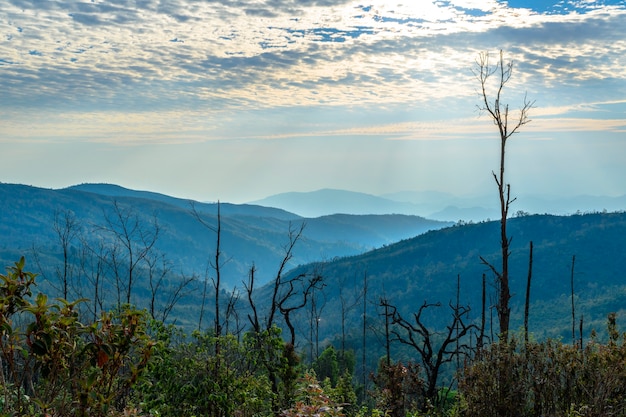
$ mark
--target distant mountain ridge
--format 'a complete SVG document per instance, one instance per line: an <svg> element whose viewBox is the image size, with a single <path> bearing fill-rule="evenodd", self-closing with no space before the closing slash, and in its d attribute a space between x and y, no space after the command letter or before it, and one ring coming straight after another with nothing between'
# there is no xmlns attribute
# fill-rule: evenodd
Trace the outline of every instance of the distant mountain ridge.
<svg viewBox="0 0 626 417"><path fill-rule="evenodd" d="M480 221L498 218L499 210L495 191L493 196L457 196L447 193L431 191L417 192L409 191L385 194L380 196L337 189L322 189L309 192L290 192L273 195L250 203L270 207L281 208L305 217L316 217L338 213L357 214L400 214L415 215L431 219L446 221ZM618 211L626 209L626 195L616 197L583 195L564 198L541 195L519 195L511 206L511 213L550 214L563 215L574 214L578 212L609 211Z"/></svg>
<svg viewBox="0 0 626 417"><path fill-rule="evenodd" d="M448 302L455 302L457 276L461 283L461 303L471 304L473 321L480 315L481 276L486 274L489 293L493 292L493 274L480 260L481 256L498 266L499 255L499 221L451 224L408 215L334 215L306 218L281 210L249 205L222 205L223 283L227 289L240 288L253 264L257 271L257 298L261 304L272 297L266 296L288 240L289 227L306 223L305 232L284 272L286 277L314 273L324 276L324 304L320 324L320 337L325 343L339 336L342 302L352 303L367 286L367 316L373 328L380 325L381 315L376 305L383 296L407 315L426 301L443 304L431 318L433 325L442 326L449 315ZM616 311L621 328L626 312L626 277L623 266L626 262L626 211L565 216L521 214L510 220L513 329L519 329L528 272L528 244L534 241L532 300L530 321L531 331L537 337L567 337L571 326L571 293L570 280L572 256L576 256L575 291L578 314L583 315L586 336L593 329L601 332L605 327L606 313ZM54 277L62 259L58 238L53 228L55 213L72 212L78 219L87 239L99 239L103 217L110 214L115 203L137 215L141 223L157 217L162 230L157 249L171 260L176 274L194 274L211 278L210 262L215 250L215 233L201 225L191 212L190 201L106 184L91 184L54 190L15 184L0 184L0 198L5 204L0 212L0 262L6 267L24 255L31 270L39 265L48 268L48 277ZM362 325L361 308L353 308L347 317L348 346L361 346L359 331ZM199 310L200 297L197 291L188 295L178 312L177 320L194 322ZM193 203L211 227L216 225L216 204ZM80 241L74 241L70 254L80 255ZM306 333L309 318L301 315L298 321ZM493 314L492 301L488 299L488 309ZM138 274L138 280L146 280L146 275Z"/></svg>
<svg viewBox="0 0 626 417"><path fill-rule="evenodd" d="M56 263L60 254L59 239L53 228L55 214L69 211L75 216L87 239L94 239L101 235L106 216L115 217L114 208L115 203L139 220L143 224L148 224L156 218L161 229L156 248L173 260L177 272L184 274L205 274L209 260L215 250L215 228L217 220L217 203L199 203L151 192L131 190L111 184L85 184L56 190L13 184L0 184L0 201L10 202L0 212L0 262L9 265L23 255L32 254L35 247L43 263ZM323 259L355 254L451 224L421 218L416 216L331 216L313 219L307 219L280 209L249 205L220 203L222 222L222 251L227 261L223 268L224 282L227 287L239 286L254 263L258 271L258 283L262 284L272 277L282 258L290 227L295 228L302 223L306 224L302 240L298 243L288 267ZM192 206L213 229L209 229L200 224L192 212Z"/></svg>
<svg viewBox="0 0 626 417"><path fill-rule="evenodd" d="M393 201L385 198L363 193L334 189L322 189L317 191L307 192L290 192L278 194L259 200L250 202L250 204L281 208L306 217L316 217L335 214L355 214L362 215L385 214L416 214L417 208L413 203Z"/></svg>
<svg viewBox="0 0 626 417"><path fill-rule="evenodd" d="M216 212L215 208L217 203L200 203L187 199L178 198L155 192L133 190L115 184L97 183L85 183L64 188L60 190L74 190L92 193L105 196L116 197L124 197L139 198L161 202L186 209L190 209L194 205L198 210L203 211ZM244 215L251 215L261 217L272 217L285 220L296 220L302 217L279 208L257 206L250 204L233 204L225 202L220 204L224 214L229 215L233 214Z"/></svg>

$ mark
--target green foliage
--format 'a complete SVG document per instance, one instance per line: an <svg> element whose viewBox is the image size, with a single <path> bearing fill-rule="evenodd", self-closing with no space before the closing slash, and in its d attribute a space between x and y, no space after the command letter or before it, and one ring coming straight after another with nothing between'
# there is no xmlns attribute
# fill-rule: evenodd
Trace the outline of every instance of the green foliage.
<svg viewBox="0 0 626 417"><path fill-rule="evenodd" d="M322 383L322 387L326 395L336 404L341 404L345 412L350 416L357 408L357 398L352 381L352 374L354 367L355 360L353 351L341 351L337 352L333 346L329 345L312 365L314 371L316 376Z"/></svg>
<svg viewBox="0 0 626 417"><path fill-rule="evenodd" d="M314 362L312 366L320 380L329 379L332 386L336 386L339 376L339 366L337 353L333 346L328 346Z"/></svg>
<svg viewBox="0 0 626 417"><path fill-rule="evenodd" d="M515 340L505 343L496 343L481 351L462 373L459 384L465 405L464 416L541 416L545 415L588 416L626 415L626 344L624 339L619 340L613 316L609 316L609 332L612 336L608 344L589 343L584 349L552 340L539 343L534 342L518 346Z"/></svg>
<svg viewBox="0 0 626 417"><path fill-rule="evenodd" d="M79 323L76 306L80 301L70 302L58 299L56 304L49 304L47 295L39 294L31 301L31 288L35 283L35 275L24 270L25 262L23 258L12 267L8 268L6 275L0 275L0 324L2 373L0 372L2 396L0 413L13 415L99 416L110 415L114 409L122 410L126 405L130 391L141 375L150 357L152 344L145 333L145 314L129 307L125 307L115 312L103 314L100 320L90 325ZM15 324L14 317L19 317L22 326Z"/></svg>
<svg viewBox="0 0 626 417"><path fill-rule="evenodd" d="M284 417L321 417L325 416L334 417L339 417L344 415L342 411L342 405L332 399L319 384L314 373L306 373L298 382L294 406L280 413Z"/></svg>
<svg viewBox="0 0 626 417"><path fill-rule="evenodd" d="M358 409L357 396L352 381L352 375L346 371L343 375L339 377L335 386L331 385L330 379L326 378L322 384L324 391L335 404L340 404L348 416L351 415Z"/></svg>
<svg viewBox="0 0 626 417"><path fill-rule="evenodd" d="M194 332L189 339L177 328L154 324L157 341L154 357L145 382L138 387L135 399L143 404L143 408L162 416L194 416L198 415L217 416L248 416L271 415L278 404L292 401L293 395L290 380L298 377L293 361L298 358L290 358L288 346L280 339L280 331L276 328L260 334L246 334L241 341L235 335L229 334L217 337L209 333Z"/></svg>

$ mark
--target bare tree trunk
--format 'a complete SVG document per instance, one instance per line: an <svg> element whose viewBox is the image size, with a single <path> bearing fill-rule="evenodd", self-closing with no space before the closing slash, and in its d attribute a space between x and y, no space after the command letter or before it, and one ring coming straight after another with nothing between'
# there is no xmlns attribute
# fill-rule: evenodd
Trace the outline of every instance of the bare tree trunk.
<svg viewBox="0 0 626 417"><path fill-rule="evenodd" d="M482 287L481 310L481 320L480 331L479 336L477 342L477 350L480 352L482 349L484 342L485 333L486 317L486 275L484 272L482 275Z"/></svg>
<svg viewBox="0 0 626 417"><path fill-rule="evenodd" d="M208 279L208 272L206 272L205 275L203 282L202 298L200 311L199 315L198 326L198 331L202 331L202 325L205 309L207 293Z"/></svg>
<svg viewBox="0 0 626 417"><path fill-rule="evenodd" d="M440 303L433 304L425 302L413 316L413 321L405 320L398 312L396 307L387 303L387 301L381 298L381 305L385 307L386 315L393 320L391 324L396 325L391 331L394 340L414 349L419 355L426 378L425 397L437 407L439 400L437 390L439 386L438 381L442 366L447 363L452 363L456 356L469 352L469 345L456 343L476 328L473 324L467 325L464 321L468 316L470 311L469 307L455 306L450 301L449 306L452 311L452 323L446 326L445 330L441 332L436 332L428 328L422 320L422 314L427 308L440 307Z"/></svg>
<svg viewBox="0 0 626 417"><path fill-rule="evenodd" d="M385 341L386 363L387 367L391 366L390 351L391 334L390 331L390 321L395 313L395 309L394 307L390 313L390 305L387 299L381 297L380 300L379 305L385 309L383 314L385 318Z"/></svg>
<svg viewBox="0 0 626 417"><path fill-rule="evenodd" d="M527 281L526 292L525 306L524 317L524 339L526 344L528 344L528 329L529 331L528 322L529 314L530 296L531 282L532 276L533 254L533 243L534 242L530 241L529 256L529 264Z"/></svg>
<svg viewBox="0 0 626 417"><path fill-rule="evenodd" d="M501 95L512 74L513 63L511 62L505 64L502 51L500 51L499 61L494 65L489 64L489 53L481 53L476 63L475 74L481 85L482 104L478 106L480 110L487 113L498 128L500 139L500 165L498 175L493 171L493 176L498 188L500 207L501 268L499 271L491 264L481 257L483 263L489 266L496 277L498 292L498 301L496 306L500 325L500 338L506 342L508 338L510 315L510 309L509 302L511 297L509 285L509 261L511 240L507 233L507 221L510 205L515 199L511 199L510 190L510 184L505 183L505 156L507 140L522 126L529 122L528 113L535 103L525 100L511 129L509 125L509 108L507 104L502 104ZM493 101L490 101L488 90L491 85L491 80L494 74L496 78L493 87L495 91Z"/></svg>
<svg viewBox="0 0 626 417"><path fill-rule="evenodd" d="M249 270L249 275L248 284L244 284L246 291L249 304L252 310L252 316L248 314L248 318L252 326L255 333L258 334L261 332L259 319L256 305L253 299L254 283L254 277L256 269L254 263Z"/></svg>
<svg viewBox="0 0 626 417"><path fill-rule="evenodd" d="M206 228L216 233L216 246L213 261L211 265L215 272L215 277L212 281L215 292L214 306L215 310L214 326L215 346L215 354L218 355L220 351L219 338L221 334L220 300L221 282L221 205L219 201L217 203L217 223L216 227L211 226L205 221L192 203L192 213L197 220ZM204 310L204 297L206 294L206 285L203 300L203 306L202 310ZM202 318L201 316L199 325L201 324Z"/></svg>
<svg viewBox="0 0 626 417"><path fill-rule="evenodd" d="M582 314L580 319L579 326L579 344L581 352L584 351L583 340L583 320L584 316Z"/></svg>
<svg viewBox="0 0 626 417"><path fill-rule="evenodd" d="M574 347L576 344L576 337L575 330L576 324L575 307L575 303L574 280L575 257L574 254L572 257L570 282L571 284L571 300L572 322L572 340Z"/></svg>
<svg viewBox="0 0 626 417"><path fill-rule="evenodd" d="M53 228L56 232L63 251L63 270L56 272L61 282L62 292L62 298L68 301L69 295L69 289L72 278L72 268L70 260L70 246L72 242L78 235L80 231L80 226L76 217L72 211L66 209L62 215L55 211Z"/></svg>
<svg viewBox="0 0 626 417"><path fill-rule="evenodd" d="M460 347L459 338L460 328L460 324L457 320L455 328L456 334L456 371L458 372L460 369L460 357L459 353ZM455 306L454 311L459 311L460 307L460 274L457 274L457 281L456 298L456 302Z"/></svg>
<svg viewBox="0 0 626 417"><path fill-rule="evenodd" d="M366 350L366 342L367 320L367 290L368 288L367 273L364 273L363 280L363 300L362 323L362 356L361 360L363 392L366 393L367 383L366 360L367 359ZM365 394L362 396L365 397Z"/></svg>
<svg viewBox="0 0 626 417"><path fill-rule="evenodd" d="M140 263L145 261L146 258L152 250L158 239L160 232L160 228L156 216L153 216L153 220L148 227L141 220L138 213L131 208L124 208L117 200L113 200L113 216L105 214L106 225L101 229L113 235L116 240L120 243L125 253L120 253L117 259L113 260L113 266L116 270L116 283L118 290L118 306L121 302L120 292L125 288L125 302L130 305L133 286L135 281L137 269ZM126 263L125 267L126 273L125 279L127 279L126 285L123 285L121 271L122 263ZM114 256L118 251L113 251Z"/></svg>
<svg viewBox="0 0 626 417"><path fill-rule="evenodd" d="M220 203L218 200L217 207L217 218L216 241L216 247L214 261L214 266L216 277L214 281L215 299L215 337L218 338L221 336L220 307L220 301L219 301L221 286L221 271L220 267L221 245L221 214ZM219 343L216 341L216 355L219 354Z"/></svg>

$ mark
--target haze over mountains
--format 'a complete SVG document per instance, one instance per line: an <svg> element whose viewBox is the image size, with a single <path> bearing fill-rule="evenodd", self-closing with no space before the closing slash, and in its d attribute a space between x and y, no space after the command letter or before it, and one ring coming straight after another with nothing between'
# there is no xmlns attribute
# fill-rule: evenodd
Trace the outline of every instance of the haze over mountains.
<svg viewBox="0 0 626 417"><path fill-rule="evenodd" d="M254 205L221 203L223 274L225 289L240 288L252 265L256 267L260 300L275 276L289 240L289 231L306 222L304 233L284 271L285 275L321 273L325 281L325 319L340 314L339 296L356 296L363 288L363 276L369 277L371 303L369 316L378 317L375 305L380 295L407 311L425 300L445 303L455 297L456 277L461 275L464 301L476 306L479 302L480 277L489 270L480 261L480 255L496 262L498 255L498 224L497 220L476 222L443 222L405 214L334 214L307 218L284 209ZM99 241L113 249L116 240L107 228L121 226L115 220L117 206L128 220L137 220L148 232L153 221L159 222L160 234L154 249L169 261L171 280L194 274L203 279L212 277L211 258L215 252L216 203L200 203L151 192L131 190L112 184L85 184L56 190L0 182L0 198L4 203L0 216L0 263L9 266L21 256L27 256L27 264L48 279L56 279L63 258L55 223L57 214L71 213L77 221L80 237L71 242L71 254L79 271L83 246ZM579 203L598 204L596 210L581 205L576 211L593 211L597 213L566 216L521 214L511 219L512 257L515 319L523 300L524 284L528 269L528 242L534 240L535 250L532 319L540 335L562 335L568 319L570 265L572 256L576 256L576 286L577 302L585 316L586 329L602 330L603 321L609 311L625 311L626 287L623 266L626 261L626 203L618 209L619 213L601 213L605 207L609 211L620 199L580 199ZM323 211L324 204L313 204L315 195L326 198L326 212L354 211L358 213L409 210L417 203L394 203L392 199L334 190L298 195L301 211L307 208L301 201L310 201L309 210ZM194 321L201 301L196 290L182 300L180 310L173 313L180 321ZM337 322L322 329L324 339L335 337ZM146 291L146 274L137 273L138 294ZM192 212L193 207L210 228L203 226ZM447 201L444 194L433 194L431 200ZM141 249L141 236L135 235L135 245ZM84 280L84 271L75 273ZM390 196L408 199L410 195Z"/></svg>
<svg viewBox="0 0 626 417"><path fill-rule="evenodd" d="M55 216L68 212L75 216L77 226L86 237L91 239L104 235L109 221L117 219L116 204L130 221L135 219L146 229L156 220L160 229L159 238L154 247L172 261L177 272L184 274L204 274L215 247L215 227L217 223L217 204L194 202L157 193L132 190L109 184L84 184L57 190L46 189L22 185L0 183L0 200L7 202L0 213L0 260L7 266L25 254L32 254L34 249L40 252L43 260L52 261L59 256L59 239L55 231ZM408 215L332 215L308 219L281 209L253 205L220 203L222 227L222 251L227 261L223 269L225 285L232 287L240 284L253 264L257 267L259 285L267 282L275 272L284 254L283 246L288 242L289 229L298 229L300 224L305 223L304 233L289 267L305 263L360 253L432 230L450 225L450 222L441 222ZM193 208L197 211L212 230L202 225L193 214Z"/></svg>
<svg viewBox="0 0 626 417"><path fill-rule="evenodd" d="M419 216L435 220L450 221L480 221L499 218L497 194L481 196L457 196L447 193L432 191L416 192L410 191L386 194L378 196L364 193L333 189L322 189L310 192L290 192L273 195L250 203L263 206L279 208L307 217L315 217L338 213L361 214L388 214L393 213ZM617 197L584 195L560 198L552 196L530 195L522 195L517 197L511 208L513 213L519 211L535 214L546 214L567 215L579 212L616 211L626 207L626 195Z"/></svg>

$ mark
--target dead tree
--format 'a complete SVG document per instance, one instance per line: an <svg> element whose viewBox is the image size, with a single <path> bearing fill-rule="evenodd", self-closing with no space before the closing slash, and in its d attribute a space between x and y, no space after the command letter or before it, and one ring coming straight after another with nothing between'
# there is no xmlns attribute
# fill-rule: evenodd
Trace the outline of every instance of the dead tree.
<svg viewBox="0 0 626 417"><path fill-rule="evenodd" d="M478 353L482 350L484 343L485 336L486 316L486 277L484 273L482 275L482 283L481 290L482 288L481 299L481 322L479 330L479 334L477 338L477 342L476 346Z"/></svg>
<svg viewBox="0 0 626 417"><path fill-rule="evenodd" d="M322 312L326 304L326 297L323 291L321 293L321 297L318 299L316 286L311 291L310 297L309 324L310 362L312 363L318 359L319 359L319 327L320 325ZM326 286L322 283L320 289Z"/></svg>
<svg viewBox="0 0 626 417"><path fill-rule="evenodd" d="M574 280L575 260L575 255L572 256L571 269L570 281L571 287L571 301L572 323L572 342L575 347L576 344L576 328L575 330L576 325L575 302Z"/></svg>
<svg viewBox="0 0 626 417"><path fill-rule="evenodd" d="M248 318L255 334L259 334L261 330L258 311L255 303L253 297L254 288L255 282L255 278L256 268L254 264L250 268L248 278L248 282L243 284L246 291L247 297L250 307L252 311L252 314L248 314Z"/></svg>
<svg viewBox="0 0 626 417"><path fill-rule="evenodd" d="M281 293L277 300L277 306L290 332L290 338L289 343L295 347L295 328L291 320L291 313L299 310L303 308L307 305L309 298L314 291L322 289L324 285L322 276L318 274L314 274L310 277L305 274L300 274L295 277L287 280L283 283L285 288ZM300 297L296 302L295 299L298 295ZM317 320L315 325L319 325L319 320Z"/></svg>
<svg viewBox="0 0 626 417"><path fill-rule="evenodd" d="M285 281L284 272L287 265L293 256L293 251L296 244L301 237L305 227L305 223L301 223L300 227L295 230L291 224L289 226L288 237L289 241L284 247L285 256L282 259L273 282L272 295L269 312L265 324L267 329L271 328L273 324L275 324L276 313L280 311L280 306L285 304L288 298L292 297L294 285L288 281ZM301 280L304 276L297 276L290 279L290 281ZM282 291L285 286L293 288L286 293ZM287 298L284 297L288 294Z"/></svg>
<svg viewBox="0 0 626 417"><path fill-rule="evenodd" d="M214 311L215 315L214 322L215 350L216 358L220 352L220 344L219 339L222 333L222 326L220 310L221 275L221 228L222 224L221 215L221 205L219 201L217 203L217 215L216 226L213 226L207 222L195 208L195 205L192 201L192 213L198 222L207 229L215 233L216 237L216 244L213 261L209 262L215 273L215 277L212 277L211 279L215 293L214 304ZM203 297L206 296L206 285L203 293ZM204 309L204 297L203 299L202 310Z"/></svg>
<svg viewBox="0 0 626 417"><path fill-rule="evenodd" d="M413 316L413 321L405 320L394 305L384 302L384 306L390 317L394 326L391 331L393 340L413 348L419 354L426 377L426 384L424 396L434 404L438 405L438 397L437 392L439 376L443 365L451 362L459 355L463 355L470 350L470 346L460 342L457 348L457 342L461 341L476 326L472 324L468 325L464 321L471 309L465 306L456 306L451 303L449 305L452 311L452 321L443 332L437 332L430 329L424 324L422 315L425 310L432 307L440 307L441 303L432 303L424 302Z"/></svg>
<svg viewBox="0 0 626 417"><path fill-rule="evenodd" d="M125 303L130 304L132 292L139 266L144 262L157 242L161 230L155 215L149 223L143 221L135 210L129 207L123 207L116 199L113 203L113 215L105 214L105 225L99 229L111 234L115 239L114 248L111 252L111 260L115 273L118 292L118 305L121 301L120 295L125 295ZM122 290L126 294L120 294Z"/></svg>
<svg viewBox="0 0 626 417"><path fill-rule="evenodd" d="M61 214L57 211L54 216L54 220L53 227L59 239L63 253L63 266L62 270L57 270L57 274L62 286L62 298L68 301L69 293L69 289L72 279L73 272L72 263L70 259L70 247L74 239L77 238L80 232L80 225L74 213L70 210L66 210Z"/></svg>
<svg viewBox="0 0 626 417"><path fill-rule="evenodd" d="M82 287L79 291L81 297L85 297L91 300L91 303L85 303L87 309L94 323L98 319L100 312L104 310L105 295L104 292L104 283L107 272L108 260L110 257L109 249L103 239L98 239L91 243L88 242L85 237L82 236L79 262L80 268L80 273L84 279L83 286L89 288L93 293L86 293Z"/></svg>
<svg viewBox="0 0 626 417"><path fill-rule="evenodd" d="M339 353L342 369L346 369L346 322L348 313L359 305L361 297L364 296L365 289L357 292L352 291L350 297L346 296L346 292L345 288L346 282L345 278L339 282L339 296L341 308L341 349ZM356 274L354 280L356 284ZM359 287L355 285L354 288Z"/></svg>
<svg viewBox="0 0 626 417"><path fill-rule="evenodd" d="M534 242L530 241L529 250L529 264L527 281L526 292L525 308L524 313L524 340L527 345L529 341L529 325L528 321L529 319L530 297L531 282L532 278L533 254L533 243Z"/></svg>
<svg viewBox="0 0 626 417"><path fill-rule="evenodd" d="M239 337L245 326L241 324L240 319L239 313L237 309L237 305L240 299L240 294L239 290L235 287L230 293L227 304L226 308L225 319L225 327L226 334L235 334ZM234 329L232 332L230 328L231 320L234 320Z"/></svg>
<svg viewBox="0 0 626 417"><path fill-rule="evenodd" d="M297 363L294 349L295 341L295 329L291 319L292 313L305 307L313 290L319 288L322 282L321 274L313 274L311 278L308 274L299 274L289 277L284 276L285 269L292 258L295 246L301 237L306 223L302 223L298 229L289 224L288 242L284 247L284 255L280 263L275 277L271 285L271 296L269 303L267 315L262 320L254 298L256 268L252 266L249 273L248 282L244 284L251 310L248 318L254 330L257 351L263 352L263 340L264 334L268 336L272 334L277 322L277 315L282 315L284 321L290 332L289 342L285 344L280 357L276 357L275 353L267 352L261 355L260 361L266 369L275 398L273 407L277 413L281 405L279 381L282 381L285 392L292 392L297 375L295 371ZM285 369L284 363L289 364Z"/></svg>
<svg viewBox="0 0 626 417"><path fill-rule="evenodd" d="M499 59L494 65L490 62L488 53L481 53L476 62L475 74L480 83L482 100L478 107L481 112L487 113L498 130L500 139L500 166L499 173L491 172L497 185L500 205L501 270L499 270L490 263L481 257L482 262L490 268L494 273L499 294L496 307L500 324L500 336L504 342L508 340L510 313L509 262L511 238L507 235L507 219L510 206L516 198L511 199L510 184L505 182L505 153L507 140L523 126L530 122L529 111L534 105L534 101L530 101L525 97L522 105L517 114L510 114L508 104L502 103L502 94L504 88L512 76L513 66L512 62L505 63L502 50L500 51ZM493 88L494 93L490 94Z"/></svg>
<svg viewBox="0 0 626 417"><path fill-rule="evenodd" d="M150 291L150 299L149 312L153 320L159 320L164 324L169 315L179 301L188 294L187 288L197 280L195 276L188 277L184 275L177 277L173 277L171 263L167 260L163 254L154 254L146 257L148 284Z"/></svg>
<svg viewBox="0 0 626 417"><path fill-rule="evenodd" d="M248 280L244 285L252 313L248 318L255 332L258 333L264 330L270 330L277 322L277 315L281 314L290 332L292 345L295 341L295 329L291 321L291 313L305 307L312 292L316 289L320 289L323 281L322 276L316 273L310 274L301 273L287 278L284 274L285 270L292 257L295 246L302 236L306 223L302 223L298 228L294 228L292 224L289 225L288 242L284 247L284 254L272 283L271 290L271 297L267 314L262 326L257 306L253 296L254 290L256 269L254 265L250 268Z"/></svg>
<svg viewBox="0 0 626 417"><path fill-rule="evenodd" d="M368 285L367 272L364 272L363 277L363 288L362 311L362 343L361 350L362 348L361 363L362 381L363 393L366 390L368 381L367 376L366 368L367 364L367 355L366 351L367 343L367 295Z"/></svg>
<svg viewBox="0 0 626 417"><path fill-rule="evenodd" d="M389 304L387 298L379 297L379 306L383 307L385 312L380 315L383 315L385 319L385 327L384 325L385 333L385 363L387 367L391 367L391 335L390 328L391 322L394 318L394 314L396 313L396 309Z"/></svg>

